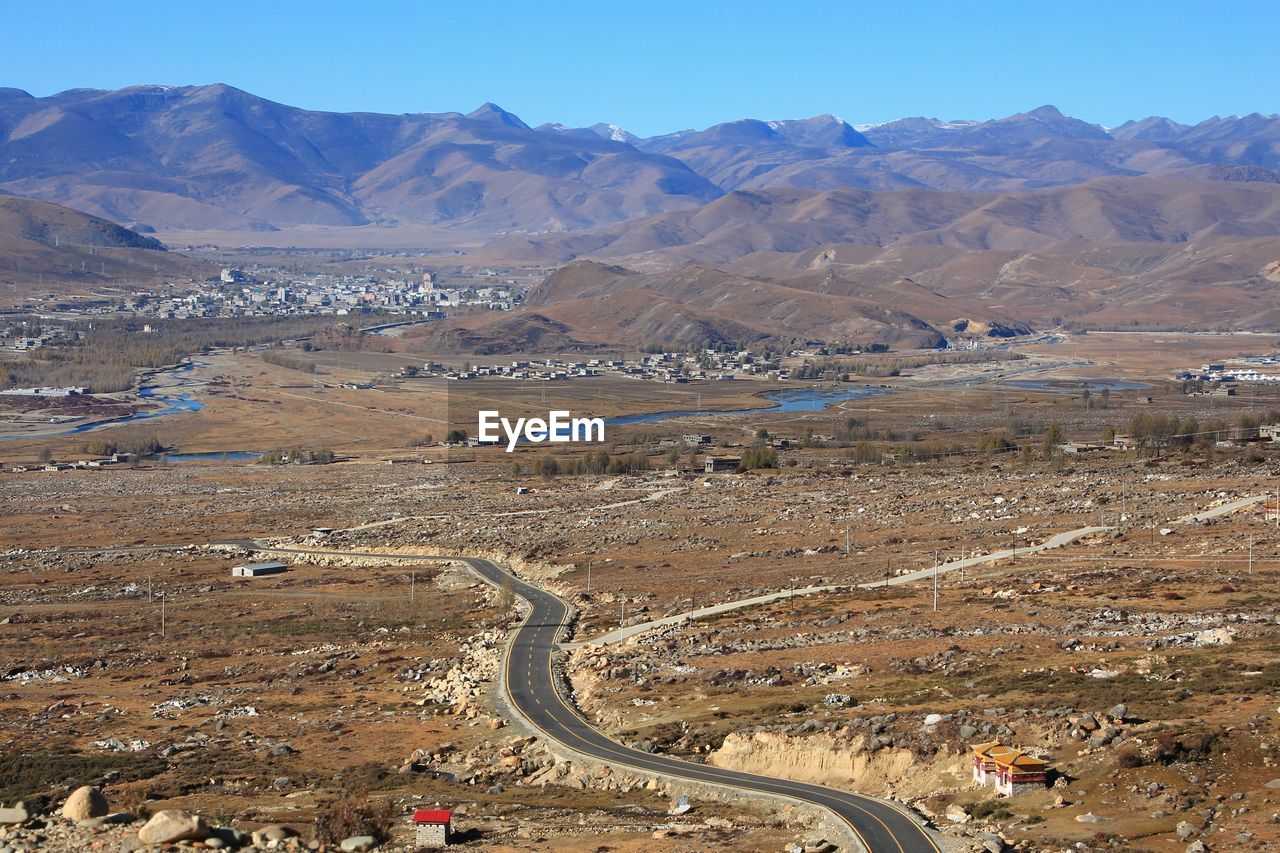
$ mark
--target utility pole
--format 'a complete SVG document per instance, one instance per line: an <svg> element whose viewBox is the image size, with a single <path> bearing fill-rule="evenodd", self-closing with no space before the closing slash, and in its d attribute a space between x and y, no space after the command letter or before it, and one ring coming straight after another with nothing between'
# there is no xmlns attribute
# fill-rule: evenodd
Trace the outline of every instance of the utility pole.
<svg viewBox="0 0 1280 853"><path fill-rule="evenodd" d="M621 604L621 609L620 628L625 628L625 598Z"/></svg>
<svg viewBox="0 0 1280 853"><path fill-rule="evenodd" d="M933 577L933 611L936 613L938 609L938 583L939 561L939 552L935 550L935 557Z"/></svg>

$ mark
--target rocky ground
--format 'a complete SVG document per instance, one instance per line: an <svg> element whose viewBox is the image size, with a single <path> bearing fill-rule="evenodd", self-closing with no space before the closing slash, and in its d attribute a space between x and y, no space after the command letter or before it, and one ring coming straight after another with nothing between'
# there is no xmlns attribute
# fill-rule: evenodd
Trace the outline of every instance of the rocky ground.
<svg viewBox="0 0 1280 853"><path fill-rule="evenodd" d="M438 466L350 463L303 470L217 464L4 476L6 525L0 536L0 801L27 803L0 842L12 848L140 844L143 820L170 809L202 815L211 837L231 845L277 823L297 830L298 847L370 834L392 848L407 844L408 814L416 805L455 807L463 841L479 849L651 849L657 837L667 849L781 849L813 833L802 815L697 796L691 813L670 815L677 790L559 757L505 722L488 689L510 621L500 596L454 566L365 558L295 558L284 576L232 580L229 568L254 557L232 541L263 534L295 548L498 556L580 606L579 638L701 606L795 586L835 583L844 589L667 629L621 646L574 651L569 666L582 707L626 743L717 764L839 785L911 803L965 847L1265 849L1276 842L1277 633L1280 535L1250 510L1205 524L1171 522L1198 510L1273 488L1275 460L1224 454L1165 459L965 457L927 465L856 465L840 453L808 448L784 456L797 464L764 474L538 478L496 462ZM996 804L969 783L968 743L1000 738L1053 761L1055 786ZM941 576L936 613L929 584L859 591L851 587L944 560L1039 542L1060 531L1098 523L1117 527L1064 548ZM99 785L120 817L59 818L61 803L80 785ZM343 833L321 830L341 802L390 808L392 829L380 834L375 815L347 819Z"/></svg>

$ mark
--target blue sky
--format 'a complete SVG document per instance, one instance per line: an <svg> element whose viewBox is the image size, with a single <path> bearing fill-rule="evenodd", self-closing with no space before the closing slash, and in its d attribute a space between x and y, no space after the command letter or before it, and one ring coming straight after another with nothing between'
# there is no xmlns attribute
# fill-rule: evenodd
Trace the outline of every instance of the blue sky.
<svg viewBox="0 0 1280 853"><path fill-rule="evenodd" d="M138 83L225 83L295 106L338 111L417 112L468 111L488 100L535 124L554 121L577 126L605 120L645 136L740 118L796 118L831 112L857 124L920 114L944 119L997 117L1051 103L1070 114L1109 126L1155 113L1191 123L1215 114L1280 112L1280 65L1273 53L1280 36L1280 2L1226 2L1045 2L705 2L538 2L396 3L271 0L206 2L46 2L7 9L0 59L0 84L43 95L75 87L115 88Z"/></svg>

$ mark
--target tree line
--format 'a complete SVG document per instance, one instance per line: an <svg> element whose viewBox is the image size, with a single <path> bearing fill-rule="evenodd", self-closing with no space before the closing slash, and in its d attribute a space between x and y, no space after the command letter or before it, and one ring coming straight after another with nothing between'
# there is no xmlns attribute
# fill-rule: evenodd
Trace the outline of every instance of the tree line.
<svg viewBox="0 0 1280 853"><path fill-rule="evenodd" d="M105 393L132 388L136 370L158 368L178 363L186 356L216 348L240 348L306 337L334 326L334 318L316 315L300 315L284 317L251 317L150 320L128 317L70 321L61 323L69 329L65 341L28 352L20 359L0 364L0 388L48 386L85 386L93 393ZM362 320L375 324L380 318L371 316Z"/></svg>
<svg viewBox="0 0 1280 853"><path fill-rule="evenodd" d="M892 358L826 358L814 361L807 361L792 372L793 379L839 379L847 381L854 376L879 378L899 376L905 370L936 364L966 364L1003 361L1012 361L1024 359L1026 355L1000 350L961 350L936 352L912 356L899 356Z"/></svg>

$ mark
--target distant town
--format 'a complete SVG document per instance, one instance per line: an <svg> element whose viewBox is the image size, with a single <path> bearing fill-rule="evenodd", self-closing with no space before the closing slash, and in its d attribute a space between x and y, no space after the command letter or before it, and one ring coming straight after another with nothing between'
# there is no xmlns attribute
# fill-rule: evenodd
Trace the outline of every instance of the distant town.
<svg viewBox="0 0 1280 853"><path fill-rule="evenodd" d="M124 297L78 303L64 301L48 308L61 316L97 316L123 314L159 319L317 315L342 316L369 311L427 319L444 319L446 309L511 310L524 300L523 288L513 279L504 279L492 269L479 272L476 282L443 284L433 272L425 272L418 278L320 274L304 277L287 276L275 270L251 276L239 268L223 268L217 280L190 286L176 292L161 294L150 291L135 291ZM12 349L34 349L48 342L37 335L16 341L0 341Z"/></svg>
<svg viewBox="0 0 1280 853"><path fill-rule="evenodd" d="M424 366L425 375L442 377L449 380L466 380L490 377L502 377L526 380L553 381L610 374L627 378L683 384L694 380L727 381L739 376L747 376L783 381L790 379L793 372L776 357L766 357L744 350L725 353L712 349L705 349L695 355L673 352L663 352L645 355L637 359L615 359L599 358L571 361L555 358L535 360L521 360L455 369L431 361ZM794 351L791 356L803 355L803 351Z"/></svg>

